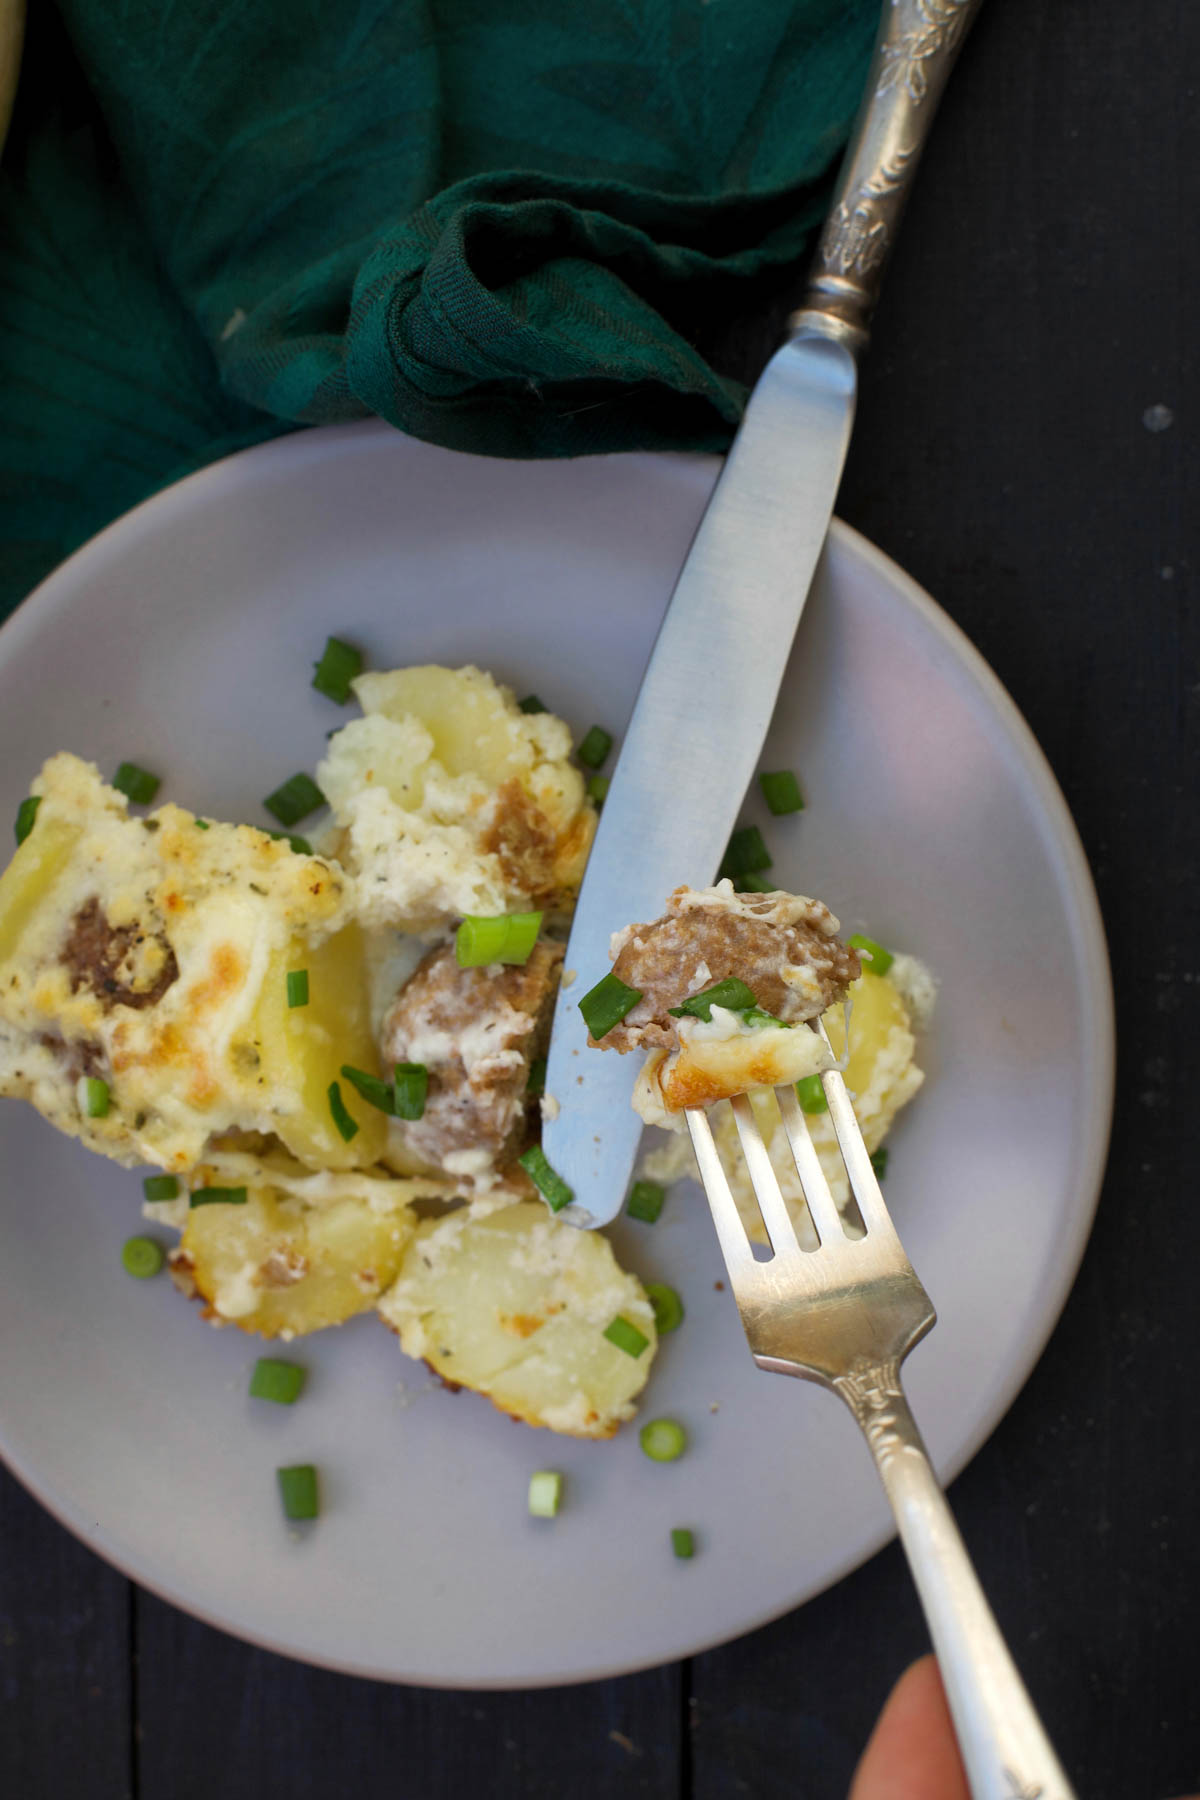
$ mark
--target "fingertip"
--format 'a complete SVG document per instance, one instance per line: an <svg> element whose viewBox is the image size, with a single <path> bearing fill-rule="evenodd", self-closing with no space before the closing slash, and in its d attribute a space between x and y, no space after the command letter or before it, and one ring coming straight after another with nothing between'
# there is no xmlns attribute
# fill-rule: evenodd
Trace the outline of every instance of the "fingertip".
<svg viewBox="0 0 1200 1800"><path fill-rule="evenodd" d="M890 1694L861 1759L852 1783L849 1800L971 1800L936 1659L926 1654L907 1668Z"/></svg>

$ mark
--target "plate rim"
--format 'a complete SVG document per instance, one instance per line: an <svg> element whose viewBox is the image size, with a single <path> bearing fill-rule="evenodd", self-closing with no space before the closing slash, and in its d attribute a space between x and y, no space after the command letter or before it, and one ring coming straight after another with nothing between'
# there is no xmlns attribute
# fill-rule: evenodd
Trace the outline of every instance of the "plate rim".
<svg viewBox="0 0 1200 1800"><path fill-rule="evenodd" d="M1000 1424L1021 1394L1059 1323L1082 1263L1102 1190L1113 1120L1116 1066L1115 1006L1110 958L1100 905L1082 840L1049 760L1012 696L970 638L921 584L859 530L835 516L829 534L838 554L865 566L926 624L982 694L1022 763L1062 863L1080 946L1095 978L1082 986L1083 1030L1089 1053L1080 1068L1084 1141L1073 1171L1058 1271L1032 1335L1008 1368L1003 1384L953 1455L939 1459L938 1475L947 1490ZM732 1630L721 1629L665 1659L657 1653L588 1671L515 1680L501 1676L464 1681L386 1670L345 1657L301 1650L223 1616L160 1580L149 1580L133 1559L110 1545L99 1522L92 1527L9 1445L0 1419L0 1459L32 1497L78 1541L139 1587L189 1616L255 1647L332 1672L369 1680L448 1691L527 1691L577 1685L642 1672L737 1641L807 1604L865 1565L897 1536L892 1520L841 1556L804 1598L768 1608ZM257 465L307 459L342 442L391 444L401 435L377 419L340 425L300 428L230 454L156 491L81 544L22 600L0 627L0 667L46 615L70 599L71 572L79 560L103 555L172 510L222 483L248 457ZM597 458L602 462L648 460L716 469L723 459L702 453L633 451ZM435 448L415 439L402 440L418 451ZM481 464L493 460L440 450Z"/></svg>

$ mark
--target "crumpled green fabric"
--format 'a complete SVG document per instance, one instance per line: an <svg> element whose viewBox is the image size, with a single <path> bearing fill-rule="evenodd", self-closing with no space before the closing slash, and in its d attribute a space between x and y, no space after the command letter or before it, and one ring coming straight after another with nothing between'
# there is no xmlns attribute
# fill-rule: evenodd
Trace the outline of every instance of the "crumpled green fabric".
<svg viewBox="0 0 1200 1800"><path fill-rule="evenodd" d="M34 10L13 126L0 168L0 608L6 608L73 546L156 487L224 453L294 426L380 415L411 435L461 450L518 458L647 448L723 449L739 417L745 390L712 366L704 350L803 254L861 91L879 0L355 0L60 0L56 11L43 0Z"/></svg>

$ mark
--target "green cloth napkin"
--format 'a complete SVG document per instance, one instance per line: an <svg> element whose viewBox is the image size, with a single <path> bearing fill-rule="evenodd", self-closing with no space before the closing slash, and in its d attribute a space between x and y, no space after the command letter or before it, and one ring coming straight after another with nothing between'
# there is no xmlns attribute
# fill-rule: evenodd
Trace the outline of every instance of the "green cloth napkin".
<svg viewBox="0 0 1200 1800"><path fill-rule="evenodd" d="M294 426L380 415L408 434L464 451L539 458L640 448L723 449L746 397L701 351L802 257L860 93L879 0L359 0L59 0L58 10L34 6L13 126L0 168L0 615L74 546L147 493L211 459Z"/></svg>

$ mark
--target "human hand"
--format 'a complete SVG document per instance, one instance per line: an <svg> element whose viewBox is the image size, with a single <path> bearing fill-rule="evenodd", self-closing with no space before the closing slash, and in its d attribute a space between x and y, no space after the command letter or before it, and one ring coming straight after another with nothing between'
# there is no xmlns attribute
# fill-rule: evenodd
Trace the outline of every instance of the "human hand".
<svg viewBox="0 0 1200 1800"><path fill-rule="evenodd" d="M848 1800L971 1800L936 1660L931 1654L910 1665L891 1692L856 1770ZM1200 1796L1193 1795L1180 1800L1200 1800Z"/></svg>

